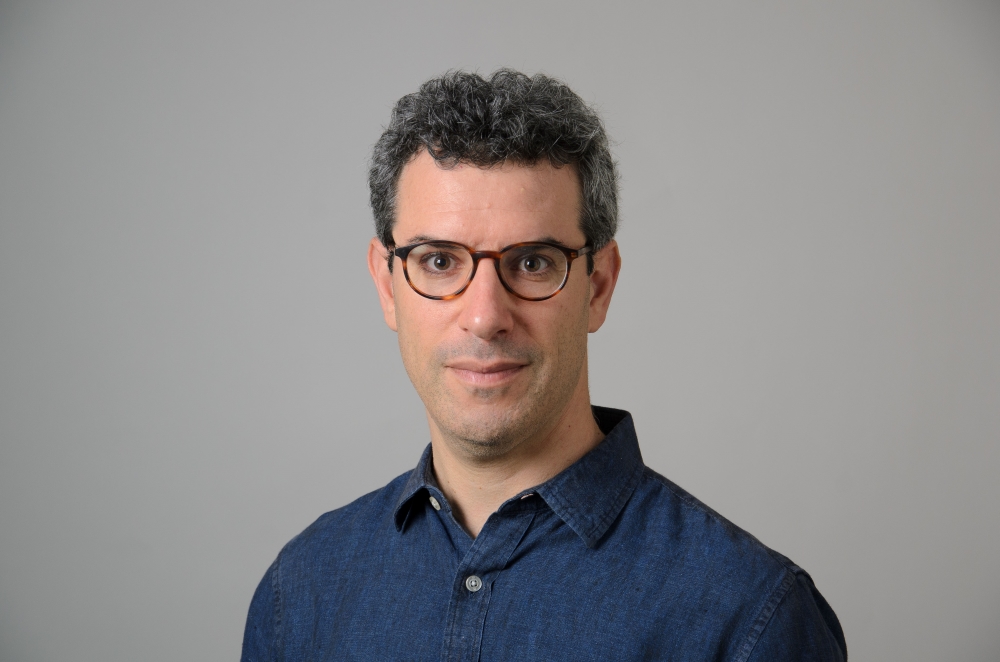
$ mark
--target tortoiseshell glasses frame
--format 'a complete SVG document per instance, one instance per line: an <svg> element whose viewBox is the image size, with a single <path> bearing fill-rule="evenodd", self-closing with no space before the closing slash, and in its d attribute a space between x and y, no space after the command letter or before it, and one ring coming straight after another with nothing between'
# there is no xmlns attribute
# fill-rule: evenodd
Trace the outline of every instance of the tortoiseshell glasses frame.
<svg viewBox="0 0 1000 662"><path fill-rule="evenodd" d="M480 251L456 242L446 241L428 240L392 249L387 256L391 266L392 257L399 257L402 263L404 276L411 289L423 297L434 300L450 300L456 298L466 291L476 274L480 260L485 258L494 260L494 265L499 279L506 291L518 298L529 301L541 301L551 298L563 289L568 281L571 265L575 259L592 252L591 246L574 249L552 242L522 242L509 245L498 251ZM442 248L446 247L459 253L467 253L471 258L472 266L461 286L456 290L447 294L431 294L423 291L414 283L409 270L408 259L412 251L421 247L431 245ZM522 255L530 257L541 257L536 253L532 253L531 247L537 247L539 252L547 251L554 256L553 249L565 257L565 263L552 265L558 270L552 275L559 277L559 270L564 270L558 283L550 293L538 296L529 296L518 292L505 275L504 257L511 255L513 251L521 251ZM441 255L436 252L429 255Z"/></svg>

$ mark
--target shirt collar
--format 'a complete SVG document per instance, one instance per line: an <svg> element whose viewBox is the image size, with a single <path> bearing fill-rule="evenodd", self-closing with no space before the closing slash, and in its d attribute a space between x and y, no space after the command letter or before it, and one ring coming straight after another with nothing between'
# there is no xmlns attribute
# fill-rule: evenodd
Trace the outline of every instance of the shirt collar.
<svg viewBox="0 0 1000 662"><path fill-rule="evenodd" d="M526 494L534 493L541 497L556 514L590 547L595 546L618 516L638 483L644 468L631 415L626 411L594 406L592 410L599 426L606 436L600 444L575 463L551 479L510 499L505 505L516 501ZM402 491L394 513L394 520L397 530L403 531L415 497L424 491L434 493L440 500L444 499L433 475L431 446L428 444L417 466L411 473Z"/></svg>

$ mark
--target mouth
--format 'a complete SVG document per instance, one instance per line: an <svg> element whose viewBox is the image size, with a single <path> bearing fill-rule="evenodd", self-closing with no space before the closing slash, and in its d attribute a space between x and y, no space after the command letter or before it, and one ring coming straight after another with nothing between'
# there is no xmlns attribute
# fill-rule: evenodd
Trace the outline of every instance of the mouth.
<svg viewBox="0 0 1000 662"><path fill-rule="evenodd" d="M472 361L454 361L445 366L461 381L473 386L480 387L497 386L509 381L516 377L525 368L527 364L511 361L482 362Z"/></svg>

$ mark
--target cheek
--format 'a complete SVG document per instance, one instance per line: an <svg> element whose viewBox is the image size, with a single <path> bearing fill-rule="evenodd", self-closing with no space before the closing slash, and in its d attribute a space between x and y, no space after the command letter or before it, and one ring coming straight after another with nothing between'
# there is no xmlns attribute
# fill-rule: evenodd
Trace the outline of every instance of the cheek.
<svg viewBox="0 0 1000 662"><path fill-rule="evenodd" d="M585 353L589 318L589 308L587 299L573 291L574 296L567 296L559 306L546 311L544 315L537 315L525 318L530 320L530 333L538 343L543 345L554 363L558 363L561 369L571 369ZM559 296L571 293L563 291Z"/></svg>
<svg viewBox="0 0 1000 662"><path fill-rule="evenodd" d="M566 312L565 322L561 328L561 341L566 351L571 352L573 361L578 361L585 357L588 337L589 313L589 307L585 301L582 305Z"/></svg>
<svg viewBox="0 0 1000 662"><path fill-rule="evenodd" d="M427 359L428 351L425 345L425 340L420 333L420 325L407 318L397 305L397 336L401 359L405 370L412 383L420 390L421 385L427 381L430 368Z"/></svg>
<svg viewBox="0 0 1000 662"><path fill-rule="evenodd" d="M589 323L590 281L585 273L573 273L575 277L558 296L566 295L562 302L561 318L563 322L561 326L564 333L575 337L582 336L585 340Z"/></svg>
<svg viewBox="0 0 1000 662"><path fill-rule="evenodd" d="M432 365L436 350L443 341L448 323L449 307L438 302L425 299L409 290L396 298L395 315L399 345L404 364L412 379L415 371L424 372ZM401 286L408 288L404 281Z"/></svg>

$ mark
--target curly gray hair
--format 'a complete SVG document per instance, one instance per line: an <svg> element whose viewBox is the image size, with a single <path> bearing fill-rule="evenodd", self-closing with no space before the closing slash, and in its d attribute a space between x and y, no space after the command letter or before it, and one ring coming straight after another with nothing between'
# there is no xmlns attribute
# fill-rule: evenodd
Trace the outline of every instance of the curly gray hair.
<svg viewBox="0 0 1000 662"><path fill-rule="evenodd" d="M531 76L509 69L499 69L486 79L475 73L452 71L424 83L417 92L401 97L393 109L388 126L374 146L369 173L370 200L378 239L388 248L395 247L392 235L398 181L404 167L420 149L426 149L441 167L451 167L466 162L483 168L509 162L530 166L545 158L556 167L572 165L579 175L582 191L581 228L589 244L596 252L614 237L618 223L618 172L601 119L567 84L542 74Z"/></svg>

